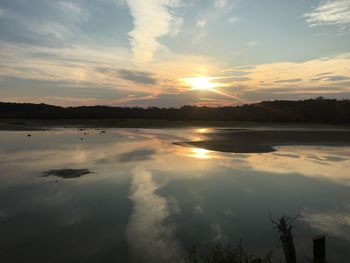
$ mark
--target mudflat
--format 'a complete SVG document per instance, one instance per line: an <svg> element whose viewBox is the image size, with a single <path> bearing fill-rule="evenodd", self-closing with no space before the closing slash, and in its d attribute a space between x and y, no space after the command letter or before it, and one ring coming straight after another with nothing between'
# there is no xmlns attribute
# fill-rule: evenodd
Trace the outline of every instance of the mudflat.
<svg viewBox="0 0 350 263"><path fill-rule="evenodd" d="M350 130L346 129L330 130L325 129L323 130L218 130L212 133L206 134L206 139L199 141L179 142L174 144L186 146L195 147L216 151L242 153L263 153L275 151L277 146L300 145L338 146L350 146Z"/></svg>
<svg viewBox="0 0 350 263"><path fill-rule="evenodd" d="M275 151L277 146L300 145L338 146L350 146L350 129L349 125L339 125L308 123L261 123L239 122L186 121L173 121L153 119L72 119L62 120L63 119L52 120L5 119L4 119L0 119L0 130L7 131L28 131L47 130L57 128L154 128L188 128L211 127L212 132L202 134L205 138L199 141L190 141L176 142L173 144L185 146L201 148L209 150L225 152L246 153L263 153Z"/></svg>

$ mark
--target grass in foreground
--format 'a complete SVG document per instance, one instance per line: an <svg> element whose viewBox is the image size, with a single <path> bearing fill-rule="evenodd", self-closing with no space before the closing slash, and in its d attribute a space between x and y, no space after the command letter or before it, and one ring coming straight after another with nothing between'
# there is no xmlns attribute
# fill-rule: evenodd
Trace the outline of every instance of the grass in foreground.
<svg viewBox="0 0 350 263"><path fill-rule="evenodd" d="M271 259L272 257L272 252L268 253L265 257L261 258L257 258L250 254L245 251L241 244L236 247L227 246L221 245L223 244L218 244L211 249L207 254L198 254L196 247L189 248L187 255L185 259L185 263L272 263Z"/></svg>

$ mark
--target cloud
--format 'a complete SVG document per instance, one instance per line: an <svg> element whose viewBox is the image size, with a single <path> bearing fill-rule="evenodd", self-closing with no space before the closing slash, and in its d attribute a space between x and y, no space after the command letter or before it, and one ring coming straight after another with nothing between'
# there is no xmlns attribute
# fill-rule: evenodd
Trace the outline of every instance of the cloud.
<svg viewBox="0 0 350 263"><path fill-rule="evenodd" d="M134 162L151 160L156 153L156 150L152 149L140 149L125 153L124 153L120 155L119 161L124 162Z"/></svg>
<svg viewBox="0 0 350 263"><path fill-rule="evenodd" d="M0 8L0 18L3 18L7 16L7 13L5 9Z"/></svg>
<svg viewBox="0 0 350 263"><path fill-rule="evenodd" d="M346 240L350 240L350 214L345 212L323 212L307 211L303 211L301 219L307 222L313 228L320 232L325 232L330 234L330 235L342 238Z"/></svg>
<svg viewBox="0 0 350 263"><path fill-rule="evenodd" d="M66 1L59 1L57 4L60 8L66 12L72 13L75 14L80 14L82 11L81 7L76 3L74 3Z"/></svg>
<svg viewBox="0 0 350 263"><path fill-rule="evenodd" d="M176 34L178 31L182 20L174 15L174 9L180 5L181 0L151 0L147 1L143 0L126 0L133 18L134 29L129 33L133 54L135 59L141 62L149 62L153 57L155 52L163 46L158 42L158 38L167 35Z"/></svg>
<svg viewBox="0 0 350 263"><path fill-rule="evenodd" d="M10 42L0 41L0 80L8 77L26 80L33 88L27 90L24 85L18 86L19 81L10 86L8 81L0 83L0 89L4 100L24 102L42 102L68 106L75 105L112 105L147 106L152 105L165 107L170 106L180 106L184 104L196 102L196 96L189 96L183 92L188 90L178 84L178 79L189 74L200 75L207 75L213 72L218 72L220 67L218 62L205 57L186 55L180 55L166 54L161 61L147 63L147 67L136 67L131 63L132 59L127 49L103 46L89 45L89 43L54 47L47 47L28 44L21 44ZM170 97L165 94L169 93L175 94ZM44 91L40 93L40 89L34 86L40 87ZM37 86L38 80L43 84ZM35 93L32 92L35 87Z"/></svg>
<svg viewBox="0 0 350 263"><path fill-rule="evenodd" d="M307 22L311 27L316 26L325 25L329 25L350 24L350 0L334 0L332 1L322 1L319 6L315 8L310 12L304 14L304 19L305 17Z"/></svg>
<svg viewBox="0 0 350 263"><path fill-rule="evenodd" d="M132 81L133 82L140 84L152 85L157 83L157 80L151 76L153 76L153 74L152 73L139 71L131 70L127 70L123 69L118 71L119 75L120 78Z"/></svg>
<svg viewBox="0 0 350 263"><path fill-rule="evenodd" d="M235 23L240 21L241 20L237 17L233 16L231 17L230 17L228 21L230 22L228 23Z"/></svg>
<svg viewBox="0 0 350 263"><path fill-rule="evenodd" d="M215 9L213 11L213 7L212 3L211 3L201 10L201 19L198 19L196 25L201 28L202 28L206 25L210 24L211 25L216 25L222 27L222 23L223 19L230 23L235 23L239 21L239 17L233 16L232 11L236 6L238 1L228 0L215 0L214 3L214 7Z"/></svg>
<svg viewBox="0 0 350 263"><path fill-rule="evenodd" d="M330 77L326 77L325 80L327 81L331 81L331 82L335 81L339 81L350 80L350 78L346 76L328 76Z"/></svg>
<svg viewBox="0 0 350 263"><path fill-rule="evenodd" d="M123 69L116 69L112 67L96 67L96 71L111 78L116 78L116 77L123 80L127 80L133 82L137 84L149 85L153 85L158 83L157 79L153 77L154 74L150 72L141 71L137 70Z"/></svg>
<svg viewBox="0 0 350 263"><path fill-rule="evenodd" d="M284 156L279 156L274 153L270 153L254 156L248 156L245 160L244 166L256 171L280 174L298 174L319 180L324 180L344 186L349 186L350 183L348 170L350 166L350 161L348 157L350 152L348 148L341 149L334 147L319 147L317 153L311 148L307 146L302 146L292 149L289 147L283 147L279 147L279 153L286 154L292 154L299 157L297 158L289 158L287 163ZM330 158L330 156L342 158L342 161L333 162ZM237 163L228 164L237 168L241 166L242 164Z"/></svg>
<svg viewBox="0 0 350 263"><path fill-rule="evenodd" d="M242 66L238 66L234 68L237 70L251 70L256 68L256 66L254 65L246 65Z"/></svg>
<svg viewBox="0 0 350 263"><path fill-rule="evenodd" d="M198 19L197 18L196 25L197 27L202 28L206 25L206 19L202 18Z"/></svg>
<svg viewBox="0 0 350 263"><path fill-rule="evenodd" d="M81 31L78 26L78 24L88 19L88 12L84 10L76 3L65 1L49 1L40 3L38 0L37 5L42 5L42 11L38 11L40 14L27 15L19 10L9 8L3 9L0 8L0 17L4 19L5 30L2 30L0 37L1 40L9 40L14 42L35 44L38 46L65 46L78 41L86 41L87 37ZM11 34L6 29L6 25L10 25L11 23L10 29L13 27ZM30 4L23 4L23 9L29 8Z"/></svg>
<svg viewBox="0 0 350 263"><path fill-rule="evenodd" d="M275 81L275 83L291 83L300 82L304 79L298 78L294 79L290 79L280 80Z"/></svg>
<svg viewBox="0 0 350 263"><path fill-rule="evenodd" d="M221 9L225 7L227 5L228 1L229 0L215 0L214 7L215 5L215 8Z"/></svg>
<svg viewBox="0 0 350 263"><path fill-rule="evenodd" d="M348 54L341 54L333 57L316 59L298 63L288 62L281 62L262 64L251 66L244 66L223 70L221 72L226 80L225 84L227 87L225 92L229 94L237 90L237 82L235 83L235 76L240 77L240 76L249 78L244 81L244 86L239 91L238 97L247 102L254 102L262 100L279 99L300 99L311 98L319 95L323 95L329 98L346 98L350 92L348 77L350 73L349 69L350 61ZM317 86L315 83L316 76L318 79ZM324 69L328 69L326 73ZM335 71L337 75L333 74Z"/></svg>
<svg viewBox="0 0 350 263"><path fill-rule="evenodd" d="M224 236L221 225L217 223L215 223L210 225L212 240L214 242L218 242L223 240L224 238Z"/></svg>
<svg viewBox="0 0 350 263"><path fill-rule="evenodd" d="M237 78L232 78L233 81L239 82L244 81L248 81L252 79L248 77L235 77Z"/></svg>
<svg viewBox="0 0 350 263"><path fill-rule="evenodd" d="M350 77L337 75L333 75L329 76L325 75L322 76L321 74L321 77L319 77L311 79L311 81L322 81L320 80L325 81L334 82L350 80Z"/></svg>
<svg viewBox="0 0 350 263"><path fill-rule="evenodd" d="M246 71L245 71L236 67L237 68L225 70L224 69L223 73L228 76L237 76L239 77L248 75L252 72Z"/></svg>
<svg viewBox="0 0 350 263"><path fill-rule="evenodd" d="M320 73L315 76L321 76L330 75L334 72L322 72L324 73Z"/></svg>
<svg viewBox="0 0 350 263"><path fill-rule="evenodd" d="M152 173L144 169L140 168L135 170L130 191L131 192L129 197L133 204L133 209L126 227L126 236L129 247L132 253L134 262L180 262L180 248L175 239L176 226L170 223L164 224L166 219L176 214L171 210L167 199L161 196L157 195L157 190L161 187L153 177Z"/></svg>
<svg viewBox="0 0 350 263"><path fill-rule="evenodd" d="M70 20L73 22L87 22L90 16L89 12L88 12L87 8L83 8L83 7L80 3L68 1L58 1L56 2L52 2L53 7L56 11L58 7L62 11L63 15L66 20Z"/></svg>
<svg viewBox="0 0 350 263"><path fill-rule="evenodd" d="M250 41L247 43L249 47L255 47L259 45L261 43L258 41Z"/></svg>

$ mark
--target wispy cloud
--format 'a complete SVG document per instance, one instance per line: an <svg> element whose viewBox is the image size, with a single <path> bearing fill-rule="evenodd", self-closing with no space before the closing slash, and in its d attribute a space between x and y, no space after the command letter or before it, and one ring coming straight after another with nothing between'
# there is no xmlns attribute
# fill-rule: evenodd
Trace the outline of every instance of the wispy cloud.
<svg viewBox="0 0 350 263"><path fill-rule="evenodd" d="M129 80L136 83L141 84L151 85L157 83L157 80L154 78L152 73L139 71L132 70L128 70L122 69L124 70L119 70L119 76L123 79Z"/></svg>
<svg viewBox="0 0 350 263"><path fill-rule="evenodd" d="M47 5L55 11L55 15L52 17L49 16L44 18L26 16L17 11L6 8L5 9L0 7L0 17L5 19L5 22L10 23L17 29L13 34L12 40L16 42L29 43L35 43L40 46L57 46L59 45L64 46L70 43L80 41L86 41L86 36L78 29L77 24L87 20L89 16L87 11L82 9L81 6L76 3L65 1L57 1L53 2L48 2Z"/></svg>
<svg viewBox="0 0 350 263"><path fill-rule="evenodd" d="M349 69L350 61L347 54L343 54L328 58L322 58L299 63L287 62L280 62L233 68L222 71L225 75L227 80L225 85L227 93L235 91L241 87L242 98L253 101L264 99L279 98L304 98L308 96L314 97L317 94L329 95L332 96L338 94L348 94L350 90L348 86L349 79L347 77L350 73ZM236 76L240 76L245 77L243 87L235 81ZM326 67L329 73L323 72Z"/></svg>
<svg viewBox="0 0 350 263"><path fill-rule="evenodd" d="M342 238L348 241L350 240L350 214L345 212L346 213L334 212L321 212L309 211L307 210L302 212L302 217L301 215L302 220L308 223L313 228L320 232L325 232L330 234L330 235Z"/></svg>
<svg viewBox="0 0 350 263"><path fill-rule="evenodd" d="M231 17L230 17L228 21L230 22L228 23L235 23L240 21L241 20L237 17L233 16Z"/></svg>
<svg viewBox="0 0 350 263"><path fill-rule="evenodd" d="M217 0L204 5L203 4L200 14L195 22L195 25L193 34L191 37L192 41L190 42L194 45L203 44L203 40L210 35L210 28L213 28L215 26L222 26L223 20L225 19L227 23L237 23L240 19L232 14L232 10L237 6L238 1L228 0ZM197 28L206 29L206 30L197 31Z"/></svg>
<svg viewBox="0 0 350 263"><path fill-rule="evenodd" d="M250 41L247 43L249 47L255 47L259 45L261 43L258 41Z"/></svg>
<svg viewBox="0 0 350 263"><path fill-rule="evenodd" d="M74 3L67 1L61 1L57 2L57 4L61 9L67 12L78 14L80 14L82 11L81 7L76 3Z"/></svg>
<svg viewBox="0 0 350 263"><path fill-rule="evenodd" d="M290 83L301 82L302 80L301 78L297 78L296 79L292 79L278 80L274 82L276 83Z"/></svg>
<svg viewBox="0 0 350 263"><path fill-rule="evenodd" d="M203 28L206 24L206 19L202 18L198 18L200 19L197 19L196 26L200 28Z"/></svg>
<svg viewBox="0 0 350 263"><path fill-rule="evenodd" d="M108 48L104 46L100 46L85 44L69 45L62 47L46 47L27 44L19 44L10 42L0 41L0 87L3 93L8 92L1 98L9 101L34 102L40 102L53 103L61 105L101 104L108 105L157 105L162 99L154 99L162 94L181 93L185 88L178 85L177 79L190 73L201 75L219 71L217 62L204 57L173 55L169 54L161 61L149 62L146 67L137 67L130 62L132 58L128 50L120 48ZM70 101L51 96L46 98L53 92L48 89L46 94L31 94L23 98L23 89L8 87L8 82L2 82L1 80L9 77L29 81L45 81L48 87L55 86L55 95L71 97ZM84 86L90 91L84 91L89 98L80 99L76 98L76 90L81 90ZM105 90L114 95L101 98L102 94L107 94ZM63 86L70 86L69 93L63 91ZM176 100L172 99L166 102L170 105ZM183 100L175 105L182 105L184 98L180 96ZM96 95L93 90L101 90ZM136 96L126 97L129 93Z"/></svg>
<svg viewBox="0 0 350 263"><path fill-rule="evenodd" d="M306 19L310 26L331 25L350 24L350 0L334 0L332 1L323 1L315 8L309 12L303 15Z"/></svg>
<svg viewBox="0 0 350 263"><path fill-rule="evenodd" d="M7 13L5 9L1 8L0 9L0 18L6 17L7 15Z"/></svg>
<svg viewBox="0 0 350 263"><path fill-rule="evenodd" d="M327 76L323 76L311 79L311 81L327 81L334 82L350 80L350 77L344 76L334 75L331 75Z"/></svg>
<svg viewBox="0 0 350 263"><path fill-rule="evenodd" d="M176 34L178 31L181 24L181 19L174 14L174 9L180 6L181 0L151 0L147 1L141 0L126 0L132 16L134 20L133 22L134 26L133 30L129 33L132 49L135 59L144 62L150 61L153 57L155 52L162 47L157 38L167 35Z"/></svg>
<svg viewBox="0 0 350 263"><path fill-rule="evenodd" d="M64 14L65 18L76 22L86 22L89 18L90 14L89 13L86 9L84 9L80 3L68 1L59 1L51 3L53 6L53 8L59 8Z"/></svg>
<svg viewBox="0 0 350 263"><path fill-rule="evenodd" d="M214 4L215 7L219 9L221 9L225 7L228 3L230 1L226 0L216 0Z"/></svg>

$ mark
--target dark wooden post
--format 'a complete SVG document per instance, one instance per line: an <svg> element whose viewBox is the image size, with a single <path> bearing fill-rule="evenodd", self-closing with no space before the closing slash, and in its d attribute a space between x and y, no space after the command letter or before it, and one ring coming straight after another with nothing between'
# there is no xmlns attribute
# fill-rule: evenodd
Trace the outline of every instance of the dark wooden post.
<svg viewBox="0 0 350 263"><path fill-rule="evenodd" d="M326 259L325 240L325 235L320 235L313 238L313 257L314 263L326 263Z"/></svg>

